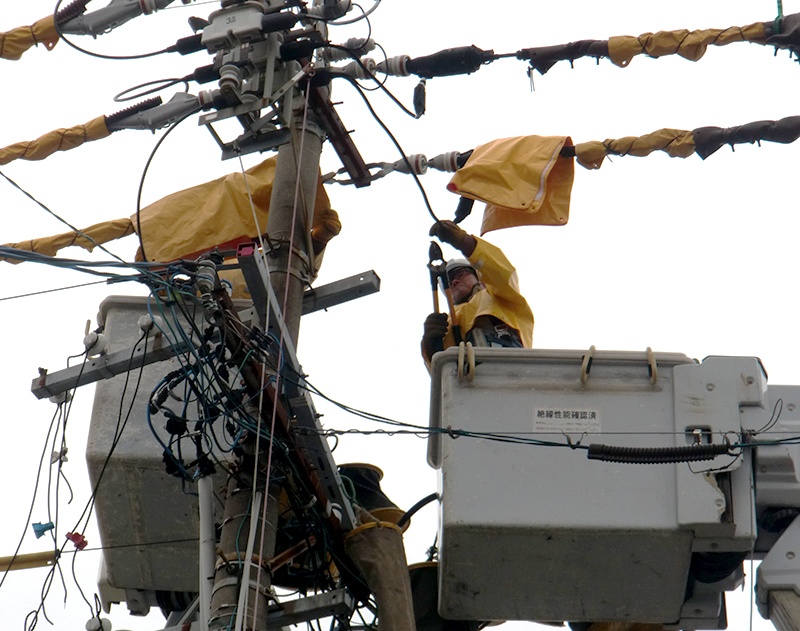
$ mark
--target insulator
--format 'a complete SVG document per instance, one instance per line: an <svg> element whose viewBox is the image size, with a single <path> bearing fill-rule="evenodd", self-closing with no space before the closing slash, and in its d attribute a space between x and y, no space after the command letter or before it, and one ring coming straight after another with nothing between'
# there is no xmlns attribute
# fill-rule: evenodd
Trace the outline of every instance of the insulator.
<svg viewBox="0 0 800 631"><path fill-rule="evenodd" d="M223 91L227 89L237 92L241 87L243 76L242 70L237 66L230 64L226 64L219 70L220 78L219 83L220 87Z"/></svg>
<svg viewBox="0 0 800 631"><path fill-rule="evenodd" d="M149 15L155 13L158 9L158 7L155 0L140 0L140 5L143 11L143 15Z"/></svg>
<svg viewBox="0 0 800 631"><path fill-rule="evenodd" d="M460 152L454 151L449 152L438 155L428 161L428 166L439 171L450 172L455 172L458 168L457 159Z"/></svg>
<svg viewBox="0 0 800 631"><path fill-rule="evenodd" d="M105 335L95 332L91 332L85 335L83 342L86 349L87 356L90 358L98 357L105 353L108 343L108 339Z"/></svg>
<svg viewBox="0 0 800 631"><path fill-rule="evenodd" d="M375 41L371 38L367 39L354 37L349 39L343 44L339 45L335 48L328 48L326 54L327 59L333 62L348 59L354 56L360 57L374 50L376 46Z"/></svg>
<svg viewBox="0 0 800 631"><path fill-rule="evenodd" d="M342 72L357 79L366 79L371 78L370 75L375 75L377 71L377 64L373 59L364 57L360 61L360 63L354 61L341 68Z"/></svg>
<svg viewBox="0 0 800 631"><path fill-rule="evenodd" d="M393 164L394 170L407 174L410 174L409 165L410 164L411 168L415 174L420 175L426 173L428 166L428 162L426 156L423 154L415 154L407 156L408 164L402 159Z"/></svg>
<svg viewBox="0 0 800 631"><path fill-rule="evenodd" d="M400 55L378 63L377 68L378 71L388 75L397 76L408 76L410 73L407 68L407 63L411 58L407 55Z"/></svg>
<svg viewBox="0 0 800 631"><path fill-rule="evenodd" d="M212 292L215 288L217 279L216 266L211 260L206 260L198 263L196 274L196 284L198 291L202 294Z"/></svg>

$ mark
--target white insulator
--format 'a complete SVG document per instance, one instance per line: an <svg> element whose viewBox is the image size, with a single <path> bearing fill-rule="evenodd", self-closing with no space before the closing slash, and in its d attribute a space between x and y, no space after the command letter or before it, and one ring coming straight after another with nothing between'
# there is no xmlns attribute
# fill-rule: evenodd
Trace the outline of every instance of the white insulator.
<svg viewBox="0 0 800 631"><path fill-rule="evenodd" d="M164 327L164 320L159 316L155 316L151 317L148 313L140 317L137 322L139 329L143 332L150 332L154 327L162 331Z"/></svg>
<svg viewBox="0 0 800 631"><path fill-rule="evenodd" d="M83 342L87 352L87 356L91 358L97 357L104 353L107 347L108 339L105 335L94 332L91 332L84 336Z"/></svg>
<svg viewBox="0 0 800 631"><path fill-rule="evenodd" d="M86 622L85 629L88 631L112 631L112 625L109 620L104 618L95 617Z"/></svg>
<svg viewBox="0 0 800 631"><path fill-rule="evenodd" d="M212 261L207 260L198 263L195 280L198 291L202 294L212 292L214 289L217 281L216 266Z"/></svg>
<svg viewBox="0 0 800 631"><path fill-rule="evenodd" d="M371 38L367 39L354 37L347 40L344 44L340 44L337 48L331 48L327 49L326 56L330 61L341 61L356 56L360 57L374 50L376 46L375 41ZM348 49L342 51L340 48Z"/></svg>
<svg viewBox="0 0 800 631"><path fill-rule="evenodd" d="M407 63L411 58L407 55L400 55L378 63L377 67L378 71L388 75L397 76L407 76L411 73L407 69Z"/></svg>
<svg viewBox="0 0 800 631"><path fill-rule="evenodd" d="M238 67L231 64L226 64L221 67L220 72L220 77L219 82L220 88L224 90L228 88L238 92L241 87L243 76L242 70Z"/></svg>
<svg viewBox="0 0 800 631"><path fill-rule="evenodd" d="M426 156L423 154L415 154L407 156L407 157L414 174L419 175L426 173L428 166L428 162ZM393 164L394 170L407 174L411 173L405 160L401 159Z"/></svg>
<svg viewBox="0 0 800 631"><path fill-rule="evenodd" d="M215 92L219 94L219 91L205 90L201 90L197 96L199 104L205 109L209 108L213 103L215 96Z"/></svg>
<svg viewBox="0 0 800 631"><path fill-rule="evenodd" d="M428 166L439 171L450 172L455 172L458 168L457 159L460 154L456 150L438 155L433 158L428 162Z"/></svg>
<svg viewBox="0 0 800 631"><path fill-rule="evenodd" d="M359 79L367 79L376 74L377 70L377 64L373 59L365 57L365 58L360 59L360 64L354 61L342 68L342 71L349 76Z"/></svg>
<svg viewBox="0 0 800 631"><path fill-rule="evenodd" d="M234 288L233 283L229 280L224 278L220 278L220 283L222 287L230 297L233 295Z"/></svg>
<svg viewBox="0 0 800 631"><path fill-rule="evenodd" d="M308 15L319 18L333 20L338 19L346 14L350 10L351 6L350 0L340 0L339 2L327 4L327 3L313 6L306 9Z"/></svg>
<svg viewBox="0 0 800 631"><path fill-rule="evenodd" d="M56 404L61 404L67 402L69 402L72 398L70 391L66 391L52 396L48 398L49 401Z"/></svg>

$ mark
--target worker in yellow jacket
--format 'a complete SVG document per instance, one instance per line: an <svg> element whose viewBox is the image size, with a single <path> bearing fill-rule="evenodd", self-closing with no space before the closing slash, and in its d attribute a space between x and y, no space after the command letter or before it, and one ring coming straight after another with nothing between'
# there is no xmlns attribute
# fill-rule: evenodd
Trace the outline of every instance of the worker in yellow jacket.
<svg viewBox="0 0 800 631"><path fill-rule="evenodd" d="M477 346L531 348L534 323L533 314L526 300L520 293L516 271L500 249L483 240L464 231L451 221L438 221L430 230L431 235L461 251L468 258L451 260L446 267L457 319L466 340ZM441 340L445 349L455 343L449 327L447 314L433 313L426 318L421 346L423 356L428 363Z"/></svg>

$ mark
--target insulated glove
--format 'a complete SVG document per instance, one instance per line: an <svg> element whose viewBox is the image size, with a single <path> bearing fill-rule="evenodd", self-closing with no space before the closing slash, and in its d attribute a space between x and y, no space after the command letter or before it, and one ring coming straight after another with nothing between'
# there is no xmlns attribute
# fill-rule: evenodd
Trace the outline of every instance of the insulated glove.
<svg viewBox="0 0 800 631"><path fill-rule="evenodd" d="M444 313L432 313L426 317L424 324L424 332L422 340L422 344L424 349L429 356L436 352L443 350L443 341L448 329L448 316Z"/></svg>
<svg viewBox="0 0 800 631"><path fill-rule="evenodd" d="M470 256L476 247L476 241L474 237L462 229L450 220L445 220L434 223L429 232L430 236L434 236L443 242L447 243L459 250L467 256Z"/></svg>

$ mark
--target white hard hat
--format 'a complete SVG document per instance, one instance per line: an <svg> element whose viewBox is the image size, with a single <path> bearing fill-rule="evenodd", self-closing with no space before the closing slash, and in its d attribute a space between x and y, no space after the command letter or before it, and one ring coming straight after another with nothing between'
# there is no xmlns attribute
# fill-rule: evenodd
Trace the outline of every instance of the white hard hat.
<svg viewBox="0 0 800 631"><path fill-rule="evenodd" d="M457 269L462 268L468 268L477 278L477 273L472 263L466 259L462 258L458 258L456 259L452 259L447 262L445 270L449 278L451 272Z"/></svg>

